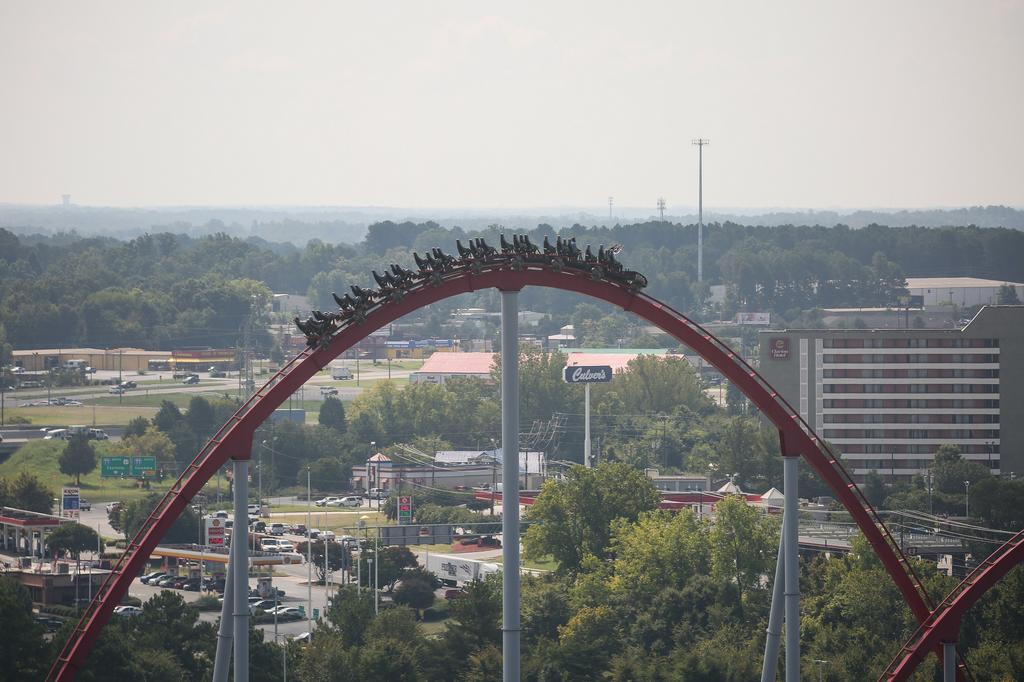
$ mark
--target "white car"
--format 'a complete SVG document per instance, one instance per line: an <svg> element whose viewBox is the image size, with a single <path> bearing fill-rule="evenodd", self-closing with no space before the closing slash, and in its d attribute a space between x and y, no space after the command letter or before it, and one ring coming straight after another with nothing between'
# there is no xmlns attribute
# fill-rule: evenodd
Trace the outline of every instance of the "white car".
<svg viewBox="0 0 1024 682"><path fill-rule="evenodd" d="M356 507L360 507L362 503L362 498L357 496L348 496L339 499L337 506Z"/></svg>
<svg viewBox="0 0 1024 682"><path fill-rule="evenodd" d="M142 608L130 605L120 605L113 608L113 613L124 616L134 616L141 615L143 612Z"/></svg>
<svg viewBox="0 0 1024 682"><path fill-rule="evenodd" d="M338 506L334 503L340 499L340 498L332 496L328 496L314 502L315 506L321 507L332 506Z"/></svg>

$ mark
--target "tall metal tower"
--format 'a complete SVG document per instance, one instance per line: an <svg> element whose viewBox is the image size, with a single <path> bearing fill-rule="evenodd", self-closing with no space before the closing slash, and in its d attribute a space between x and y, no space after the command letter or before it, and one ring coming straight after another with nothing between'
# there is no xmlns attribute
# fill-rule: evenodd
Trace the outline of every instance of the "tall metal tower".
<svg viewBox="0 0 1024 682"><path fill-rule="evenodd" d="M703 235L702 200L702 158L703 146L709 144L709 140L702 138L692 139L692 144L698 146L699 152L699 212L698 235L698 281L702 281L703 277L702 248Z"/></svg>
<svg viewBox="0 0 1024 682"><path fill-rule="evenodd" d="M613 197L609 195L608 199L609 213L609 222L613 221Z"/></svg>
<svg viewBox="0 0 1024 682"><path fill-rule="evenodd" d="M666 204L664 197L659 197L657 203L657 207L659 211L660 215L660 220L664 223L664 215Z"/></svg>

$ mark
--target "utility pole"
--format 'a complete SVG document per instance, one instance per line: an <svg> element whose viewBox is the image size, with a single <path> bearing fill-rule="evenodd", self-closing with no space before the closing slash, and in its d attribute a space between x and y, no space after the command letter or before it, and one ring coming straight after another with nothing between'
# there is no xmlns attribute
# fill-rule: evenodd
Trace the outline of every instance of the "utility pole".
<svg viewBox="0 0 1024 682"><path fill-rule="evenodd" d="M709 140L702 138L697 138L692 140L692 144L698 146L699 152L699 179L698 230L698 282L703 280L702 246L703 236L702 197L702 158L703 146L709 144Z"/></svg>
<svg viewBox="0 0 1024 682"><path fill-rule="evenodd" d="M660 221L664 223L664 216L666 205L665 199L660 196L657 202L657 207L659 211L660 215Z"/></svg>
<svg viewBox="0 0 1024 682"><path fill-rule="evenodd" d="M609 222L613 221L613 197L609 195L608 199L609 213Z"/></svg>

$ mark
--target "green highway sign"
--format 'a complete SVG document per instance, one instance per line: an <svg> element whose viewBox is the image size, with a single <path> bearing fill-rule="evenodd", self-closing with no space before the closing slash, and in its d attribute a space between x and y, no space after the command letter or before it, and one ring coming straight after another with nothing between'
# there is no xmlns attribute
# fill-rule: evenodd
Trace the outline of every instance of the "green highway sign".
<svg viewBox="0 0 1024 682"><path fill-rule="evenodd" d="M101 457L101 477L121 477L144 478L155 477L157 472L156 458L151 456L135 456L131 457Z"/></svg>
<svg viewBox="0 0 1024 682"><path fill-rule="evenodd" d="M130 476L130 463L131 459L128 457L102 457L101 462L101 477L126 477Z"/></svg>

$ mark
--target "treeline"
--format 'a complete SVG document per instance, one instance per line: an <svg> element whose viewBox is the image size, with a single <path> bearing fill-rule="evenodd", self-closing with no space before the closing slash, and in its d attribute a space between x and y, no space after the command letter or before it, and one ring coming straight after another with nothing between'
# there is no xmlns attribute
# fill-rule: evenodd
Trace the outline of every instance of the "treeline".
<svg viewBox="0 0 1024 682"><path fill-rule="evenodd" d="M81 239L69 234L22 237L0 228L0 312L9 342L21 348L66 345L137 345L155 349L193 345L232 346L250 323L264 330L269 292L307 293L316 307L332 308L331 291L345 291L350 284L371 285L370 270L394 262L412 267L411 252L438 246L452 251L455 240L482 236L496 242L501 226L481 230L446 229L435 223L379 223L371 225L363 242L352 247L312 240L303 248L253 237L244 240L221 233L199 238L167 232L121 241L110 238ZM623 245L622 261L649 276L651 294L686 312L727 317L739 310L769 311L789 322L810 309L833 306L896 305L906 276L969 275L1009 281L1024 281L1024 232L999 228L896 228L874 225L863 228L803 226L756 227L729 223L707 225L704 244L705 282L696 282L696 225L648 222L607 228L576 225L558 230L543 224L530 231L533 238L575 237L582 242ZM549 314L563 324L580 301L568 293L526 290L521 306ZM419 315L439 331L454 306L494 304L492 292L479 292L433 306ZM726 304L714 312L707 307L710 283L727 286ZM265 347L269 342L265 335L257 340Z"/></svg>

